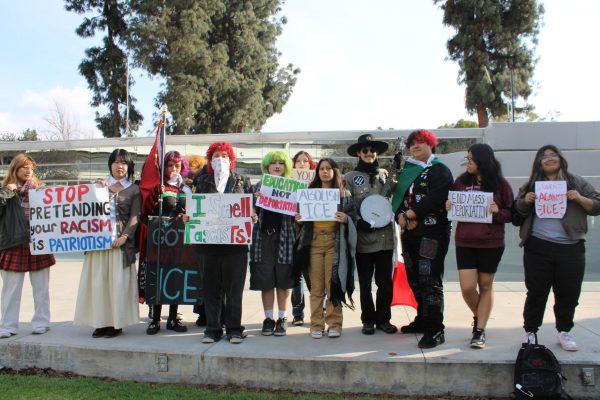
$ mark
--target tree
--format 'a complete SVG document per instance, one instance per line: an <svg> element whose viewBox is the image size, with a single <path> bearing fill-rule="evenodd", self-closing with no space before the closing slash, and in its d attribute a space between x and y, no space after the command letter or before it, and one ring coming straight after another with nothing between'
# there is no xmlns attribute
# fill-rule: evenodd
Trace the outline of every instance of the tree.
<svg viewBox="0 0 600 400"><path fill-rule="evenodd" d="M105 137L121 137L121 132L125 132L128 122L131 129L136 130L143 118L133 105L136 99L128 94L128 87L134 83L128 72L128 59L126 54L119 44L124 44L128 34L127 18L130 12L128 1L110 0L66 0L65 9L81 14L93 12L100 14L91 18L86 17L76 31L79 36L85 38L93 37L97 30L106 31L102 47L91 47L85 51L86 57L79 66L79 70L88 82L88 86L93 93L91 105L95 107L102 105L108 107L108 112L102 116L97 111L95 121ZM129 121L127 121L126 109L129 104Z"/></svg>
<svg viewBox="0 0 600 400"><path fill-rule="evenodd" d="M544 9L536 0L433 0L435 4L439 4L444 13L443 24L455 28L456 34L447 41L449 58L459 64L459 82L466 85L465 108L471 113L477 113L479 126L484 127L488 125L490 114L495 117L505 114L512 95L521 97L526 100L532 91L532 78L536 62L534 54L539 28Z"/></svg>
<svg viewBox="0 0 600 400"><path fill-rule="evenodd" d="M68 140L73 139L81 133L78 123L75 118L70 115L62 104L55 99L53 99L54 107L50 110L50 115L44 118L49 127L47 131L49 140Z"/></svg>
<svg viewBox="0 0 600 400"><path fill-rule="evenodd" d="M38 134L36 129L27 129L23 131L22 132L20 136L17 140L22 141L38 141Z"/></svg>
<svg viewBox="0 0 600 400"><path fill-rule="evenodd" d="M477 122L461 119L460 119L455 123L448 124L448 123L438 127L438 129L442 129L463 128L476 128L479 126Z"/></svg>
<svg viewBox="0 0 600 400"><path fill-rule="evenodd" d="M166 81L158 97L158 103L166 103L174 119L173 134L224 133L260 130L269 117L281 111L291 95L298 71L290 64L280 69L278 62L279 54L275 46L276 39L281 33L285 18L277 18L282 0L204 0L192 1L170 0L131 0L135 14L132 24L132 35L129 44L137 63L145 68L152 74L164 77Z"/></svg>

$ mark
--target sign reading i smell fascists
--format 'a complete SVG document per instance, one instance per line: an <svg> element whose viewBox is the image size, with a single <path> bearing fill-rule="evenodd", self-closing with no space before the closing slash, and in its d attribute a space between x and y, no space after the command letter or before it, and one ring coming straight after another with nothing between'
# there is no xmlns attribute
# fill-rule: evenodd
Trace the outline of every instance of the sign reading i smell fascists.
<svg viewBox="0 0 600 400"><path fill-rule="evenodd" d="M31 235L30 250L32 254L50 254L111 249L114 238L116 227L112 203L109 199L108 187L92 184L82 185L48 187L29 192L30 210L30 231Z"/></svg>
<svg viewBox="0 0 600 400"><path fill-rule="evenodd" d="M470 192L456 191L450 191L448 197L451 203L451 207L447 214L448 220L464 222L483 223L492 223L492 214L490 211L490 204L493 200L493 193L489 192L480 192L474 191Z"/></svg>
<svg viewBox="0 0 600 400"><path fill-rule="evenodd" d="M224 194L214 193L208 194L188 193L186 200L186 213L190 218L185 227L185 243L190 244L194 243L203 244L250 244L252 237L252 194Z"/></svg>

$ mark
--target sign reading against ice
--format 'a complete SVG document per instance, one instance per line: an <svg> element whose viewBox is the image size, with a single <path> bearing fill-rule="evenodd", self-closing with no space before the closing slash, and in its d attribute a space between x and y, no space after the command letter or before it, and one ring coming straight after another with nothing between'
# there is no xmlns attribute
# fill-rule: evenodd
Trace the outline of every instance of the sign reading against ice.
<svg viewBox="0 0 600 400"><path fill-rule="evenodd" d="M30 250L32 254L50 254L111 249L115 233L115 216L112 212L112 203L109 199L108 188L99 185L90 184L82 185L51 187L44 188L29 192L30 207L30 231L31 235Z"/></svg>
<svg viewBox="0 0 600 400"><path fill-rule="evenodd" d="M208 194L188 193L186 200L186 213L190 218L185 227L185 244L195 243L202 244L250 244L252 239L252 194L224 194L214 193Z"/></svg>
<svg viewBox="0 0 600 400"><path fill-rule="evenodd" d="M260 195L257 200L256 205L259 207L279 213L293 216L297 211L297 191L308 186L306 182L299 181L295 179L265 174L263 176L260 191Z"/></svg>
<svg viewBox="0 0 600 400"><path fill-rule="evenodd" d="M301 214L301 221L331 221L335 220L335 216L340 200L340 189L300 189L297 193L299 208L299 214Z"/></svg>
<svg viewBox="0 0 600 400"><path fill-rule="evenodd" d="M493 193L489 192L476 192L450 191L448 197L451 203L451 207L447 214L448 220L464 222L483 223L492 223L492 214L490 211L490 204L493 200Z"/></svg>
<svg viewBox="0 0 600 400"><path fill-rule="evenodd" d="M535 205L536 213L539 218L562 218L566 212L567 200L567 190L566 181L535 181L535 192L536 196Z"/></svg>

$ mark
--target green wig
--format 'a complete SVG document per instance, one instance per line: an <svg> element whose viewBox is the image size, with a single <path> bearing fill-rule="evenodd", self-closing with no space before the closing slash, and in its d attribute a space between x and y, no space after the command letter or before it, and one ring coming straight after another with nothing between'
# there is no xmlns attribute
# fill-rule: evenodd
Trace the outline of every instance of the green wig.
<svg viewBox="0 0 600 400"><path fill-rule="evenodd" d="M263 173L268 174L268 167L272 162L277 161L283 161L285 167L283 177L291 177L292 170L293 166L292 161L289 155L283 151L279 150L277 151L272 151L266 154L262 160L261 165L261 169Z"/></svg>

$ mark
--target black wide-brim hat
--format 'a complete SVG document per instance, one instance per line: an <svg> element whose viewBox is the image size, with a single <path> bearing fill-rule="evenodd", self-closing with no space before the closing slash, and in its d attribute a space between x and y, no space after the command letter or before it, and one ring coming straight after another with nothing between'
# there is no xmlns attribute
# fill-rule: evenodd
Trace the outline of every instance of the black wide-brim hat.
<svg viewBox="0 0 600 400"><path fill-rule="evenodd" d="M358 157L357 151L364 147L372 147L376 150L378 154L384 153L388 148L388 144L382 141L378 141L374 139L373 135L369 134L364 134L358 137L357 143L352 144L348 147L347 152L350 156Z"/></svg>

